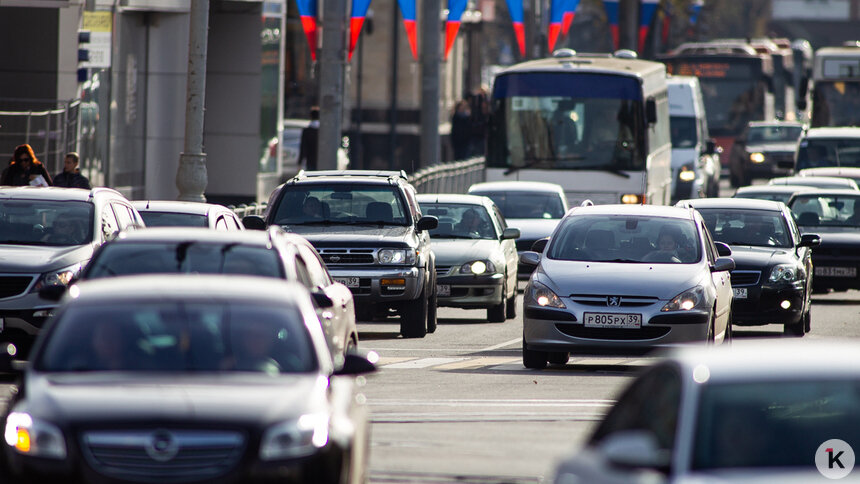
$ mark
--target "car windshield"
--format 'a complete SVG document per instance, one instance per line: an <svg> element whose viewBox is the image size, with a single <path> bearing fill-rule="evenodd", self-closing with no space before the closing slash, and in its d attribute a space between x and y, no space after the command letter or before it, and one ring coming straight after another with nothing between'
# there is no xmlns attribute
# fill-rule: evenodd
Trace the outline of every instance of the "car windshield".
<svg viewBox="0 0 860 484"><path fill-rule="evenodd" d="M798 225L805 226L855 227L860 227L860 197L836 195L798 195L791 202L790 209L795 217Z"/></svg>
<svg viewBox="0 0 860 484"><path fill-rule="evenodd" d="M788 226L781 212L741 209L709 208L697 208L705 221L707 227L715 240L731 245L758 246L789 248L793 246Z"/></svg>
<svg viewBox="0 0 860 484"><path fill-rule="evenodd" d="M439 221L437 228L430 231L431 239L497 239L496 232L491 218L486 208L480 205L463 204L421 203L422 210L428 215L437 217Z"/></svg>
<svg viewBox="0 0 860 484"><path fill-rule="evenodd" d="M410 218L405 202L396 187L387 185L351 183L346 183L286 185L283 189L283 193L272 222L281 225L300 225L361 224L406 226L411 223Z"/></svg>
<svg viewBox="0 0 860 484"><path fill-rule="evenodd" d="M784 143L796 141L800 136L802 132L802 127L798 126L788 126L774 125L772 126L754 126L749 128L747 139L747 143L752 144Z"/></svg>
<svg viewBox="0 0 860 484"><path fill-rule="evenodd" d="M115 242L104 246L86 270L85 278L89 279L122 275L170 273L239 274L283 278L284 273L276 250L260 246L241 245L234 243L208 243L187 241L175 242Z"/></svg>
<svg viewBox="0 0 860 484"><path fill-rule="evenodd" d="M558 194L553 194L542 192L508 191L498 192L471 192L475 195L487 196L493 200L506 219L561 219L565 212L564 203Z"/></svg>
<svg viewBox="0 0 860 484"><path fill-rule="evenodd" d="M176 226L195 227L208 227L209 225L206 215L184 213L162 212L140 211L140 214L144 221L146 227L172 227Z"/></svg>
<svg viewBox="0 0 860 484"><path fill-rule="evenodd" d="M860 137L856 138L817 139L806 139L801 141L798 147L796 169L797 171L808 168L841 166L848 167L860 167Z"/></svg>
<svg viewBox="0 0 860 484"><path fill-rule="evenodd" d="M569 217L552 237L548 252L548 259L582 261L637 263L695 263L701 259L701 245L698 232L692 221L665 217L633 216L582 215Z"/></svg>
<svg viewBox="0 0 860 484"><path fill-rule="evenodd" d="M704 386L700 398L696 425L692 467L699 470L725 468L815 466L816 451L820 444L831 439L840 439L849 442L860 442L860 419L857 410L860 405L860 382L853 380L822 380L816 381L755 382L712 384Z"/></svg>
<svg viewBox="0 0 860 484"><path fill-rule="evenodd" d="M317 370L313 348L299 309L244 303L223 304L212 301L137 301L121 303L71 306L60 315L35 361L35 368L40 371L53 372L114 371L147 372L259 372L271 374L306 372Z"/></svg>
<svg viewBox="0 0 860 484"><path fill-rule="evenodd" d="M0 245L70 246L87 244L93 241L93 207L91 203L72 201L18 200L0 200Z"/></svg>
<svg viewBox="0 0 860 484"><path fill-rule="evenodd" d="M696 118L688 116L670 116L671 142L673 148L692 148L696 146L697 141Z"/></svg>

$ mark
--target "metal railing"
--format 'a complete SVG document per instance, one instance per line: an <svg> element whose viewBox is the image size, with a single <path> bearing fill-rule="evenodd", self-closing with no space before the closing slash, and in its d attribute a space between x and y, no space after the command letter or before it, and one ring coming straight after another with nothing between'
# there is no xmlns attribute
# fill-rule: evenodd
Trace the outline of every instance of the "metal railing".
<svg viewBox="0 0 860 484"><path fill-rule="evenodd" d="M482 156L466 160L437 164L420 170L410 176L409 181L419 193L466 193L471 185L485 180L485 160Z"/></svg>
<svg viewBox="0 0 860 484"><path fill-rule="evenodd" d="M52 104L60 107L52 109L19 111L0 111L0 125L4 126L0 134L0 164L5 165L2 161L11 159L15 146L25 143L31 145L38 159L45 165L49 172L54 173L62 169L64 156L68 151L77 151L81 101L78 99L70 101L57 101Z"/></svg>
<svg viewBox="0 0 860 484"><path fill-rule="evenodd" d="M237 206L229 205L228 208L232 210L240 219L248 215L256 215L263 216L267 207L267 203L254 203L250 204L241 204Z"/></svg>

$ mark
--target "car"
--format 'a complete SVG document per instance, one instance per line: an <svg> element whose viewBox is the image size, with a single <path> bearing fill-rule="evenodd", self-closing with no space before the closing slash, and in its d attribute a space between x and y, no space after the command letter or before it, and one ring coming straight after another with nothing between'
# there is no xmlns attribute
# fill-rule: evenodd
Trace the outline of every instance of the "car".
<svg viewBox="0 0 860 484"><path fill-rule="evenodd" d="M817 234L801 234L790 211L783 202L738 198L723 199L711 198L681 201L678 206L692 207L700 213L714 240L725 243L730 247L736 267L730 274L733 293L731 324L743 326L759 326L769 324L783 324L784 333L801 337L811 329L811 303L813 268L813 249L821 243Z"/></svg>
<svg viewBox="0 0 860 484"><path fill-rule="evenodd" d="M820 235L822 244L813 251L813 287L816 292L826 292L830 290L844 291L850 289L860 289L860 280L857 276L860 265L860 192L852 190L823 189L815 191L795 194L788 202L788 206L794 215L801 233L815 233Z"/></svg>
<svg viewBox="0 0 860 484"><path fill-rule="evenodd" d="M818 188L842 188L860 190L857 184L854 180L847 178L824 176L798 176L794 176L773 178L769 181L768 185L796 185L813 187Z"/></svg>
<svg viewBox="0 0 860 484"><path fill-rule="evenodd" d="M729 273L735 267L728 246L714 243L699 212L688 208L642 205L586 205L571 209L547 241L536 243L535 251L520 255L521 262L537 266L524 291L524 308L523 363L526 368L537 369L546 367L547 363L562 364L567 363L571 350L594 348L653 348L664 345L688 343L727 342L731 340L730 314L732 299L732 288Z"/></svg>
<svg viewBox="0 0 860 484"><path fill-rule="evenodd" d="M730 174L730 184L735 188L748 185L756 178L771 178L775 176L785 176L791 174L794 164L795 152L804 127L803 123L792 121L757 121L749 122L743 133L734 141L729 158Z"/></svg>
<svg viewBox="0 0 860 484"><path fill-rule="evenodd" d="M210 275L149 275L86 281L74 286L35 345L17 388L2 416L5 429L2 446L14 479L42 482L364 482L369 446L367 411L359 401L355 380L349 376L373 371L374 365L366 357L351 352L340 369L335 369L308 293L302 285L269 278ZM23 362L12 362L19 369Z"/></svg>
<svg viewBox="0 0 860 484"><path fill-rule="evenodd" d="M219 230L245 230L239 217L231 210L223 205L195 202L159 200L141 200L132 202L142 217L147 227L163 227L167 226L190 227L206 227Z"/></svg>
<svg viewBox="0 0 860 484"><path fill-rule="evenodd" d="M860 127L820 127L808 129L804 132L799 141L796 152L795 171L799 171L810 168L827 167L860 167Z"/></svg>
<svg viewBox="0 0 860 484"><path fill-rule="evenodd" d="M827 167L809 168L803 169L797 172L797 176L824 176L846 178L852 179L860 185L860 167Z"/></svg>
<svg viewBox="0 0 860 484"><path fill-rule="evenodd" d="M733 196L735 198L757 199L779 201L786 203L794 193L816 190L812 187L799 185L749 185L738 188Z"/></svg>
<svg viewBox="0 0 860 484"><path fill-rule="evenodd" d="M81 281L130 275L180 273L187 274L234 274L276 278L299 282L309 291L326 335L330 351L339 363L346 351L359 345L352 292L342 284L333 281L316 251L308 241L298 235L286 233L278 227L263 231L225 232L202 228L159 227L124 234L100 247L79 277Z"/></svg>
<svg viewBox="0 0 860 484"><path fill-rule="evenodd" d="M246 228L259 229L274 225L303 236L314 245L335 280L344 284L353 291L358 320L364 321L386 317L395 312L400 315L400 334L407 338L417 338L436 331L436 287L435 256L430 248L429 231L437 226L438 221L435 217L423 215L416 199L416 192L404 171L341 170L302 172L272 191L264 217L252 215L242 218Z"/></svg>
<svg viewBox="0 0 860 484"><path fill-rule="evenodd" d="M671 198L674 203L681 199L719 196L719 180L721 172L720 154L714 141L710 136L700 83L697 77L673 75L667 78L672 150L672 181Z"/></svg>
<svg viewBox="0 0 860 484"><path fill-rule="evenodd" d="M121 231L145 226L143 220L128 200L117 191L106 188L95 188L90 190L47 187L0 187L0 331L5 339L14 342L24 355L57 303L44 299L38 294L42 288L50 286L66 286L88 263L95 249Z"/></svg>
<svg viewBox="0 0 860 484"><path fill-rule="evenodd" d="M855 447L860 440L860 347L856 343L771 340L759 340L751 344L714 348L678 348L636 376L623 390L614 405L596 426L579 452L561 461L553 479L556 484L582 482L598 484L617 483L711 483L834 482L820 473L816 466L817 456L821 455L827 470L826 447L844 450L846 442ZM860 476L855 472L844 478L850 482L860 482ZM842 440L841 448L832 439Z"/></svg>
<svg viewBox="0 0 860 484"><path fill-rule="evenodd" d="M438 226L430 231L431 247L435 255L437 280L436 292L438 306L472 309L486 308L488 322L503 322L516 316L517 275L518 257L514 240L521 234L518 228L509 228L499 209L489 197L454 194L419 194L417 200L423 212L438 218Z"/></svg>
<svg viewBox="0 0 860 484"><path fill-rule="evenodd" d="M518 254L530 250L535 241L549 236L560 220L569 209L567 199L563 188L557 184L542 182L520 181L503 181L499 182L486 182L474 184L468 190L468 194L484 196L491 198L507 221L520 230L521 235L516 241ZM519 264L517 273L520 280L528 280L534 266Z"/></svg>

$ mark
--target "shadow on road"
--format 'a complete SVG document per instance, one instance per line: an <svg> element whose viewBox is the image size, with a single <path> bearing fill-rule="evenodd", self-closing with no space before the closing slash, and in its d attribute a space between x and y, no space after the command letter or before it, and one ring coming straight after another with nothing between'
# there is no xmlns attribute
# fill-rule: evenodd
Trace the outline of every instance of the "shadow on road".
<svg viewBox="0 0 860 484"><path fill-rule="evenodd" d="M365 332L359 331L359 342L369 341L392 340L400 338L399 329L398 331L392 332Z"/></svg>

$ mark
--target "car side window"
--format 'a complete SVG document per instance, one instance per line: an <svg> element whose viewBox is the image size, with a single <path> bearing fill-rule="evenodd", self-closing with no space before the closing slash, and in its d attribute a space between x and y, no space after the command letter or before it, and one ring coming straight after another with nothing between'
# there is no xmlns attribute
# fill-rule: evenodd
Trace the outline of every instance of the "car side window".
<svg viewBox="0 0 860 484"><path fill-rule="evenodd" d="M304 261L297 253L295 259L295 264L296 274L299 282L306 287L313 290L314 286L309 271Z"/></svg>
<svg viewBox="0 0 860 484"><path fill-rule="evenodd" d="M119 230L124 230L131 225L133 225L135 222L133 214L128 207L121 203L116 202L112 202L111 205L116 216L117 221L119 225Z"/></svg>
<svg viewBox="0 0 860 484"><path fill-rule="evenodd" d="M101 214L101 231L105 240L109 238L119 230L119 224L114 213L109 204L103 206Z"/></svg>
<svg viewBox="0 0 860 484"><path fill-rule="evenodd" d="M300 256L308 271L310 279L314 287L326 287L331 284L331 280L327 272L323 263L315 252L314 253L309 247L299 246L299 252Z"/></svg>
<svg viewBox="0 0 860 484"><path fill-rule="evenodd" d="M493 212L495 215L496 221L497 219L500 226L500 232L503 232L507 227L507 225L503 215L501 213L497 206L493 203Z"/></svg>
<svg viewBox="0 0 860 484"><path fill-rule="evenodd" d="M801 234L793 216L789 213L784 213L784 217L786 220L787 225L788 223L790 233L793 240L793 245L797 245L801 239Z"/></svg>
<svg viewBox="0 0 860 484"><path fill-rule="evenodd" d="M718 253L714 244L714 242L710 233L706 226L702 223L700 225L704 238L706 253L710 264L714 263L718 257Z"/></svg>
<svg viewBox="0 0 860 484"><path fill-rule="evenodd" d="M217 220L216 219L215 229L217 230L224 231L228 231L229 229L227 225L227 223L224 216L219 216Z"/></svg>
<svg viewBox="0 0 860 484"><path fill-rule="evenodd" d="M413 218L413 222L417 222L422 215L421 213L419 204L418 204L414 188L410 185L404 186L404 190L408 204Z"/></svg>
<svg viewBox="0 0 860 484"><path fill-rule="evenodd" d="M240 221L235 214L230 214L225 216L226 221L227 219L228 227L232 230L242 230L242 225Z"/></svg>

